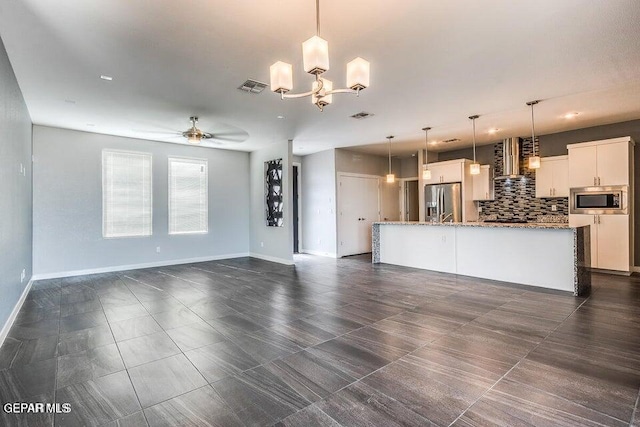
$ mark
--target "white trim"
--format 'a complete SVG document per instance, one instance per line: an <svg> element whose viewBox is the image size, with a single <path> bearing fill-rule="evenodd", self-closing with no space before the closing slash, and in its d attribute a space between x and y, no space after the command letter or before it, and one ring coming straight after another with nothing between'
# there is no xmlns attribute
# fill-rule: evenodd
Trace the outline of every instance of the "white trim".
<svg viewBox="0 0 640 427"><path fill-rule="evenodd" d="M226 254L202 257L162 261L136 264L105 267L92 269L76 270L51 273L34 274L31 280L38 280L86 275L139 269L144 268L159 267L175 265L218 260L245 257L251 256L247 253L237 253L235 254Z"/></svg>
<svg viewBox="0 0 640 427"><path fill-rule="evenodd" d="M306 254L331 258L337 259L338 258L336 253L323 252L319 251L303 249L302 250L301 248L300 253Z"/></svg>
<svg viewBox="0 0 640 427"><path fill-rule="evenodd" d="M282 264L289 265L294 265L294 261L292 260L288 260L283 258L275 257L270 256L257 253L250 253L249 256L255 258L263 260Z"/></svg>
<svg viewBox="0 0 640 427"><path fill-rule="evenodd" d="M385 177L386 176L367 174L354 173L342 172L337 172L337 176L340 177L342 176L351 177L369 178L384 179Z"/></svg>
<svg viewBox="0 0 640 427"><path fill-rule="evenodd" d="M2 346L19 312L22 307L31 288L34 280L32 275L32 277L27 284L24 289L19 299L7 320L0 331L0 347Z"/></svg>

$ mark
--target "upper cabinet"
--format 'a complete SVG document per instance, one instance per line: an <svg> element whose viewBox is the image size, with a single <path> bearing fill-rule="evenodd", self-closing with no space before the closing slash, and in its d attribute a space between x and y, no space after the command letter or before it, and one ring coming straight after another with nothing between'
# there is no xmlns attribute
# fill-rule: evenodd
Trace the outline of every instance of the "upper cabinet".
<svg viewBox="0 0 640 427"><path fill-rule="evenodd" d="M494 188L493 175L492 170L490 165L482 165L480 170L480 174L471 176L473 177L473 200L475 201L494 200Z"/></svg>
<svg viewBox="0 0 640 427"><path fill-rule="evenodd" d="M568 156L564 156L546 157L541 159L540 168L536 169L536 198L569 197L569 167Z"/></svg>
<svg viewBox="0 0 640 427"><path fill-rule="evenodd" d="M630 164L633 142L630 137L621 137L607 140L568 145L569 157L569 184L571 188L579 187L625 185L630 185Z"/></svg>
<svg viewBox="0 0 640 427"><path fill-rule="evenodd" d="M461 182L463 174L464 162L457 161L448 161L429 164L428 168L431 172L431 179L427 180L424 180L424 184L433 184L457 182Z"/></svg>

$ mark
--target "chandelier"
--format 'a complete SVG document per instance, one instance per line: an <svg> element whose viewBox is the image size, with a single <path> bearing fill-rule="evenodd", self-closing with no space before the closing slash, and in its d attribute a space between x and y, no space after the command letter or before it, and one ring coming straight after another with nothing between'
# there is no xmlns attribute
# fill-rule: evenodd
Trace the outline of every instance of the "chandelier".
<svg viewBox="0 0 640 427"><path fill-rule="evenodd" d="M341 89L333 89L333 82L320 76L329 70L329 63L328 42L320 37L320 19L319 0L316 0L316 35L310 38L302 44L303 56L303 64L305 72L316 76L310 91L296 94L287 93L293 89L293 72L292 65L281 61L274 63L270 68L270 85L273 92L280 93L281 99L290 98L300 98L310 96L313 103L322 111L325 106L332 103L332 95L338 93L350 93L359 95L359 91L369 87L370 63L359 56L347 64L347 88Z"/></svg>

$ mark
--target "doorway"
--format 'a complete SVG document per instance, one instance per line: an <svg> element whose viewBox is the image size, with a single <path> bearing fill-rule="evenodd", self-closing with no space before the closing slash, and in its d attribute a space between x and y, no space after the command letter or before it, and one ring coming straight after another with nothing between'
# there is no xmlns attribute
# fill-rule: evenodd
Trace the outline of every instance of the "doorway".
<svg viewBox="0 0 640 427"><path fill-rule="evenodd" d="M300 179L300 164L294 163L293 166L292 181L293 203L292 210L293 224L293 253L296 254L300 253Z"/></svg>
<svg viewBox="0 0 640 427"><path fill-rule="evenodd" d="M415 180L408 180L404 181L403 197L404 201L403 212L403 221L419 221L419 202L418 179Z"/></svg>

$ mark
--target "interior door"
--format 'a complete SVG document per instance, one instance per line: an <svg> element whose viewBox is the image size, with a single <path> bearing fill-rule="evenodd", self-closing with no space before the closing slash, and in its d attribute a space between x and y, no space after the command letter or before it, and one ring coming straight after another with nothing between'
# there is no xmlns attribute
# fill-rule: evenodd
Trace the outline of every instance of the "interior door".
<svg viewBox="0 0 640 427"><path fill-rule="evenodd" d="M339 256L345 256L371 252L371 224L378 220L378 178L373 178L349 176L341 176L339 182L339 199L340 213L338 234L339 240Z"/></svg>
<svg viewBox="0 0 640 427"><path fill-rule="evenodd" d="M372 251L372 223L379 220L379 179L375 178L363 178L361 181L361 218L359 230L358 247L358 253L368 253Z"/></svg>
<svg viewBox="0 0 640 427"><path fill-rule="evenodd" d="M404 209L404 221L419 221L419 202L418 185L418 181L417 180L413 181L405 181L404 204L405 204Z"/></svg>

